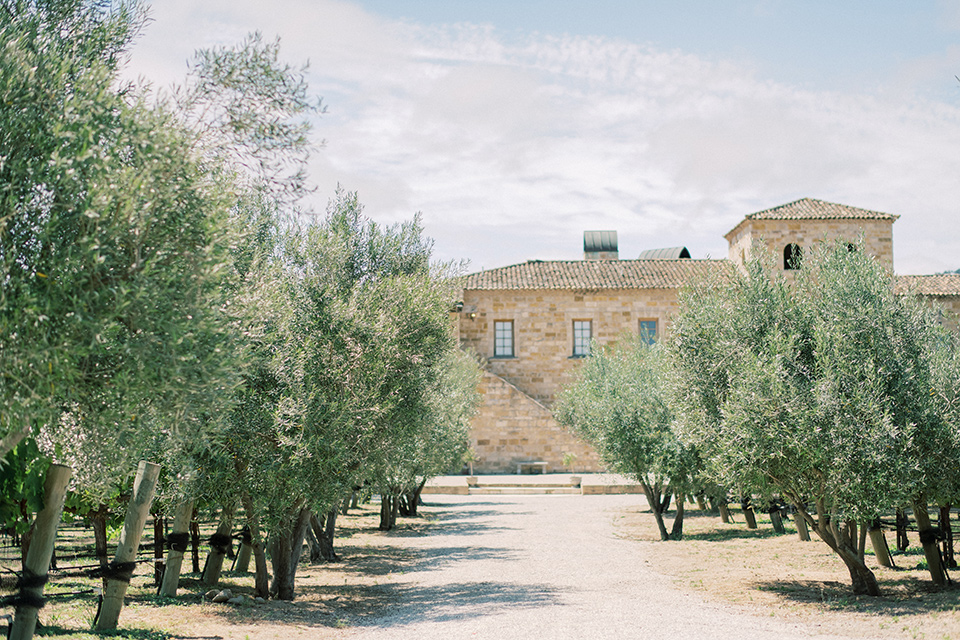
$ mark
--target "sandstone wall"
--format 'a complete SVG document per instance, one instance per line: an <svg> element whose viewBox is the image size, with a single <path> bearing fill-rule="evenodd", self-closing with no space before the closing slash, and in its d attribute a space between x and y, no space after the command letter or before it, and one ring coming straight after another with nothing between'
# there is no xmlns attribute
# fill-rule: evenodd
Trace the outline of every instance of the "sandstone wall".
<svg viewBox="0 0 960 640"><path fill-rule="evenodd" d="M657 320L659 336L663 336L667 323L677 310L677 289L637 289L629 290L574 291L570 290L464 290L464 308L476 309L474 318L464 317L460 320L460 339L463 346L473 349L489 361L487 368L548 408L552 407L557 393L570 382L570 375L580 364L583 359L573 357L573 320L591 320L594 339L603 344L610 343L624 332L638 333L640 320ZM514 321L514 358L494 358L494 321Z"/></svg>
<svg viewBox="0 0 960 640"><path fill-rule="evenodd" d="M960 295L942 295L940 296L926 296L926 298L933 301L943 309L943 325L956 333L960 330Z"/></svg>
<svg viewBox="0 0 960 640"><path fill-rule="evenodd" d="M673 289L586 291L558 290L468 290L464 292L464 308L472 310L459 318L459 333L463 347L474 349L488 361L481 388L483 404L472 425L471 438L477 458L473 468L480 473L505 472L515 473L518 460L541 460L549 463L549 471L601 471L599 458L595 451L557 423L550 412L557 395L572 380L571 375L582 363L582 358L573 357L573 320L591 320L594 338L602 345L614 341L624 332L639 332L640 320L656 320L659 336L663 335L669 320L677 311L677 291ZM512 320L514 328L514 357L494 358L494 321ZM572 469L564 468L564 453L576 456Z"/></svg>
<svg viewBox="0 0 960 640"><path fill-rule="evenodd" d="M841 239L854 242L862 232L865 248L868 254L879 258L893 272L893 245L892 222L888 220L854 219L837 219L833 220L746 220L729 237L729 260L741 265L750 255L751 246L754 239L762 239L769 250L777 257L778 265L782 267L784 247L792 242L798 245L807 253L814 245L826 239L830 240Z"/></svg>
<svg viewBox="0 0 960 640"><path fill-rule="evenodd" d="M547 472L593 472L602 470L596 452L556 422L549 410L500 377L486 371L478 388L484 400L479 415L474 419L471 430L471 444L476 456L473 465L475 473L516 473L518 461L543 461L548 463ZM565 466L565 456L572 458L572 462Z"/></svg>

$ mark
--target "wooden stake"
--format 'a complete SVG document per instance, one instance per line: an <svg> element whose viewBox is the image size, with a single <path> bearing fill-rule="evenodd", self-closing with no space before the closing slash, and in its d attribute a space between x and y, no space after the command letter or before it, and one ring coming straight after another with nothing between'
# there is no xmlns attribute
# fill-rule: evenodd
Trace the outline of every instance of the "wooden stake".
<svg viewBox="0 0 960 640"><path fill-rule="evenodd" d="M162 584L159 593L164 596L176 597L186 544L179 549L170 548L168 551ZM193 501L187 501L179 505L175 511L173 527L171 534L189 537L189 528L193 512Z"/></svg>
<svg viewBox="0 0 960 640"><path fill-rule="evenodd" d="M725 499L721 499L721 500L718 504L718 508L722 523L728 524L731 522L728 507Z"/></svg>
<svg viewBox="0 0 960 640"><path fill-rule="evenodd" d="M806 520L804 518L801 514L797 513L795 517L795 522L799 540L802 541L807 542L811 540Z"/></svg>
<svg viewBox="0 0 960 640"><path fill-rule="evenodd" d="M249 573L249 564L251 556L252 546L252 535L248 526L243 529L239 547L234 565L234 571L237 573Z"/></svg>
<svg viewBox="0 0 960 640"><path fill-rule="evenodd" d="M135 562L142 533L154 495L160 470L159 465L145 461L140 461L135 479L132 497L127 507L127 511L113 566L117 567ZM108 577L100 612L95 622L95 631L116 630L125 595L133 570L121 572L117 577Z"/></svg>
<svg viewBox="0 0 960 640"><path fill-rule="evenodd" d="M233 522L234 507L231 503L223 507L219 524L212 539L211 548L206 561L201 581L206 586L216 586L219 581L224 558L227 554L225 546L231 544L230 536Z"/></svg>
<svg viewBox="0 0 960 640"><path fill-rule="evenodd" d="M24 578L36 577L39 584L21 589L21 595L41 600L43 592L43 580L47 575L54 546L55 537L65 498L66 489L73 471L67 466L53 464L47 471L44 486L44 506L38 515L33 525L33 535L24 566ZM17 607L9 638L13 640L30 640L33 636L37 621L38 607L22 605Z"/></svg>
<svg viewBox="0 0 960 640"><path fill-rule="evenodd" d="M913 511L914 515L931 578L936 585L943 585L947 582L941 563L938 543L934 535L927 510L926 499L922 493L913 500Z"/></svg>
<svg viewBox="0 0 960 640"><path fill-rule="evenodd" d="M887 543L881 527L879 519L875 519L871 524L868 531L872 547L877 561L880 566L892 568L893 566Z"/></svg>

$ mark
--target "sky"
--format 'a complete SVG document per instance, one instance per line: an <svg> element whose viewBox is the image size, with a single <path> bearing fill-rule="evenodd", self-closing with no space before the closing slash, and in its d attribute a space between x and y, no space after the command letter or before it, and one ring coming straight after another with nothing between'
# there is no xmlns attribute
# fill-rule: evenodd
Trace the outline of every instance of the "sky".
<svg viewBox="0 0 960 640"><path fill-rule="evenodd" d="M308 172L314 189L304 206L322 212L338 186L357 193L368 217L388 225L420 213L438 260L468 260L471 272L535 259L580 259L584 230L617 230L621 258L634 258L645 249L686 246L694 258L726 258L725 234L750 213L809 197L900 215L894 226L895 271L905 275L960 269L960 66L960 0L727 0L357 0L156 0L150 11L151 21L135 44L125 74L165 88L183 79L196 49L236 44L254 30L280 41L282 58L293 65L310 62L306 78L327 109L314 123L315 146Z"/></svg>

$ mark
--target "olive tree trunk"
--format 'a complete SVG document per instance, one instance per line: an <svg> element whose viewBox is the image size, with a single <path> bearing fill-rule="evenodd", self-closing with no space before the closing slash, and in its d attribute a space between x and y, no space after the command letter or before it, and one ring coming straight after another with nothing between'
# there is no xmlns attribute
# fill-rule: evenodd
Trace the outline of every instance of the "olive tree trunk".
<svg viewBox="0 0 960 640"><path fill-rule="evenodd" d="M801 504L799 507L795 505L796 513L795 521L797 529L798 537L800 541L806 542L811 540L806 519L799 515L799 511L802 509L806 509L806 504Z"/></svg>
<svg viewBox="0 0 960 640"><path fill-rule="evenodd" d="M728 506L725 498L718 501L718 508L721 520L724 524L728 524L731 522L730 517Z"/></svg>
<svg viewBox="0 0 960 640"><path fill-rule="evenodd" d="M388 531L394 528L399 511L399 501L397 495L390 493L382 493L381 496L380 522L378 528L382 531Z"/></svg>
<svg viewBox="0 0 960 640"><path fill-rule="evenodd" d="M955 560L954 547L954 538L952 529L952 525L950 521L951 505L948 503L939 507L939 516L938 525L944 535L944 552L943 557L945 568L956 568L957 564Z"/></svg>
<svg viewBox="0 0 960 640"><path fill-rule="evenodd" d="M333 508L327 513L323 523L319 519L313 512L310 517L310 526L313 533L317 540L318 548L318 553L317 557L310 557L314 561L321 560L327 562L337 562L339 559L335 552L334 543L336 520L338 513L337 509Z"/></svg>
<svg viewBox="0 0 960 640"><path fill-rule="evenodd" d="M658 482L650 483L646 478L640 478L639 481L656 522L660 536L662 541L673 540L678 540L682 537L684 508L684 496L680 492L676 497L677 511L671 531L668 533L665 522L664 517L669 508L673 495L669 487L662 487Z"/></svg>
<svg viewBox="0 0 960 640"><path fill-rule="evenodd" d="M277 531L270 543L271 555L274 571L273 583L270 589L271 595L280 600L292 601L295 596L295 578L297 565L299 561L311 513L308 508L301 508L291 524Z"/></svg>
<svg viewBox="0 0 960 640"><path fill-rule="evenodd" d="M269 581L269 576L263 540L260 531L258 518L255 513L251 496L245 492L241 494L241 501L244 511L247 525L250 530L250 545L255 565L255 596L266 599L270 596Z"/></svg>
<svg viewBox="0 0 960 640"><path fill-rule="evenodd" d="M89 515L94 535L95 555L99 564L101 569L105 569L108 564L108 554L106 526L106 520L108 512L106 505L102 504L94 511ZM102 588L106 589L106 577L104 573L102 580Z"/></svg>
<svg viewBox="0 0 960 640"><path fill-rule="evenodd" d="M840 558L844 563L850 575L854 594L863 595L879 596L880 592L876 577L860 558L855 538L856 533L850 529L850 523L839 524L835 517L831 517L826 511L824 502L820 500L817 504L817 518L812 517L803 507L798 507L797 514L798 518L804 518L808 524L817 534Z"/></svg>

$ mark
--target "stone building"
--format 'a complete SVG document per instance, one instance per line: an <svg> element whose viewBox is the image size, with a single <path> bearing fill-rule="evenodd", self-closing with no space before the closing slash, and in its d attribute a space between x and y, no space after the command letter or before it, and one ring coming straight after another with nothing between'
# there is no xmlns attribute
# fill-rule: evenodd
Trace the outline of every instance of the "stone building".
<svg viewBox="0 0 960 640"><path fill-rule="evenodd" d="M520 461L544 461L549 471L601 471L597 453L553 420L551 409L556 397L589 351L591 339L601 344L613 341L625 331L637 332L650 342L664 335L677 308L677 292L684 283L743 263L756 240L765 243L787 273L801 264L803 252L824 239L862 240L866 251L893 269L892 226L898 216L810 199L805 199L749 215L725 236L730 246L727 260L693 260L685 248L648 250L636 259L619 259L616 231L587 231L584 236L584 260L528 262L468 275L456 319L461 345L479 353L487 362L480 386L483 402L471 431L475 470L482 473L515 472ZM941 302L946 311L944 320L953 324L960 309L960 275L901 276L895 280L898 293L911 291Z"/></svg>

